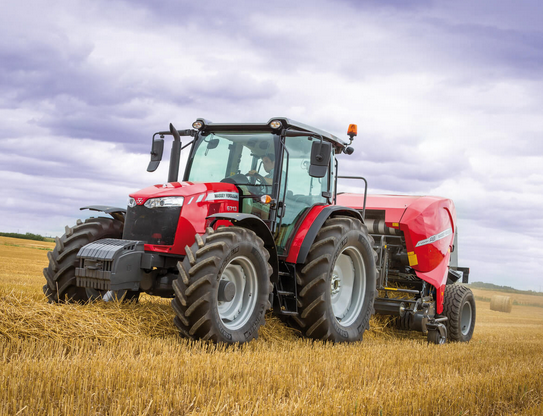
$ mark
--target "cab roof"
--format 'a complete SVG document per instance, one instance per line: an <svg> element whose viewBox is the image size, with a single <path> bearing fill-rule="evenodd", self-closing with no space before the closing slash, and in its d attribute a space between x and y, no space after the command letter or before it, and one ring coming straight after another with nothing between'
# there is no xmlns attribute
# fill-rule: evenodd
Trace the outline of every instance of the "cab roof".
<svg viewBox="0 0 543 416"><path fill-rule="evenodd" d="M283 128L293 132L299 132L320 135L326 140L331 142L338 147L343 147L349 144L348 141L344 141L333 135L327 132L322 130L285 117L275 117L270 119L267 123L214 123L208 120L202 118L196 119L204 124L200 130L204 132L235 131L260 131L279 134ZM273 121L277 121L281 122L281 128L272 128L270 124Z"/></svg>

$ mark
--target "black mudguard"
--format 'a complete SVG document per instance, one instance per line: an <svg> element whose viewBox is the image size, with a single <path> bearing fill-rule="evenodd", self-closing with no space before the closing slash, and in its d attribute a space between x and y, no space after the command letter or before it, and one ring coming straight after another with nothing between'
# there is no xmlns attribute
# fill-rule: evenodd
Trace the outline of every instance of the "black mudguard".
<svg viewBox="0 0 543 416"><path fill-rule="evenodd" d="M91 205L93 206L88 206L80 208L80 210L88 209L92 211L103 212L108 214L115 219L120 221L124 223L126 213L126 209L122 208L108 206L100 205Z"/></svg>

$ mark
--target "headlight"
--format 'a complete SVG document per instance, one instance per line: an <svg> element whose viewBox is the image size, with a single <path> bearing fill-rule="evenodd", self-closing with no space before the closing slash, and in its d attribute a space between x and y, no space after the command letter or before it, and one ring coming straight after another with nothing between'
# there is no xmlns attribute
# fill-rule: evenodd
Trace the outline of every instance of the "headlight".
<svg viewBox="0 0 543 416"><path fill-rule="evenodd" d="M130 197L129 196L128 203L128 207L135 207L136 205L136 200L134 198Z"/></svg>
<svg viewBox="0 0 543 416"><path fill-rule="evenodd" d="M282 127L282 123L281 122L277 120L274 120L270 122L270 124L271 128L276 129L280 129L278 128Z"/></svg>
<svg viewBox="0 0 543 416"><path fill-rule="evenodd" d="M183 197L164 197L162 198L156 198L148 199L144 204L145 207L149 208L172 207L179 207L183 205L184 199Z"/></svg>

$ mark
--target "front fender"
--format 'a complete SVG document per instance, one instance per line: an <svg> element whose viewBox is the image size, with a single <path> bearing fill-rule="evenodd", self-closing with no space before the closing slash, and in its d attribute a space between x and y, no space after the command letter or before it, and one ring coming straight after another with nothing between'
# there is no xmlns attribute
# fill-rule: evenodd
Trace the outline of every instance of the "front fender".
<svg viewBox="0 0 543 416"><path fill-rule="evenodd" d="M91 205L93 206L88 206L80 208L81 211L87 209L92 211L103 212L108 214L116 220L118 220L124 223L126 213L126 209L122 208L108 206L100 205Z"/></svg>
<svg viewBox="0 0 543 416"><path fill-rule="evenodd" d="M277 251L276 245L272 233L264 221L260 218L252 214L236 213L218 213L209 216L205 219L222 220L226 220L230 222L234 225L248 229L254 232L264 241L264 245L270 256L269 262L272 266L273 272L270 280L275 283L278 281L278 275L279 271Z"/></svg>
<svg viewBox="0 0 543 416"><path fill-rule="evenodd" d="M330 217L339 215L352 217L360 220L364 225L364 221L359 211L352 208L340 206L314 206L306 216L298 228L290 246L288 256L286 262L301 264L305 263L309 251L319 231L322 227L325 221Z"/></svg>

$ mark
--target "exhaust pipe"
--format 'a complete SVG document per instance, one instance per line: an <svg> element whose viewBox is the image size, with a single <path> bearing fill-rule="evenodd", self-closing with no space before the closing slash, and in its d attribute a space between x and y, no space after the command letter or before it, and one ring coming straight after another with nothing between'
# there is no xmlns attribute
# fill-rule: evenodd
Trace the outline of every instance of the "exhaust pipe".
<svg viewBox="0 0 543 416"><path fill-rule="evenodd" d="M169 169L168 182L178 182L178 177L180 161L181 145L181 141L179 133L174 127L172 123L170 123L170 131L174 138L174 140L172 144L172 148L170 158L170 165Z"/></svg>

